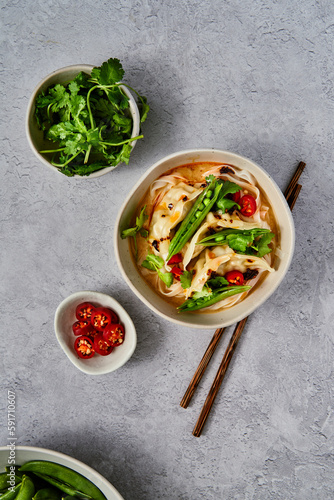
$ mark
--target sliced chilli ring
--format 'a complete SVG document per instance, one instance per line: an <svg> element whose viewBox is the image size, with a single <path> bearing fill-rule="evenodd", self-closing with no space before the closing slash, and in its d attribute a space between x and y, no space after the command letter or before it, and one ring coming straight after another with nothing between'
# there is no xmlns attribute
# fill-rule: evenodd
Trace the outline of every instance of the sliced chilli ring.
<svg viewBox="0 0 334 500"><path fill-rule="evenodd" d="M97 330L102 331L113 322L114 317L116 316L117 320L119 320L118 319L115 313L108 308L104 307L100 307L95 309L96 310L92 313L91 322L92 326Z"/></svg>
<svg viewBox="0 0 334 500"><path fill-rule="evenodd" d="M101 333L100 333L94 337L94 348L96 352L100 355L105 356L110 354L113 350L113 346L105 339L103 334Z"/></svg>
<svg viewBox="0 0 334 500"><path fill-rule="evenodd" d="M103 334L104 339L114 347L116 347L120 345L124 342L125 332L123 325L119 324L112 324L108 327L107 327Z"/></svg>
<svg viewBox="0 0 334 500"><path fill-rule="evenodd" d="M79 336L75 341L74 346L75 350L80 358L87 359L88 359L94 356L95 352L94 346L93 344L93 340L91 339L87 336Z"/></svg>
<svg viewBox="0 0 334 500"><path fill-rule="evenodd" d="M242 286L244 283L244 274L237 270L233 270L226 273L225 278L229 283L231 285L237 285Z"/></svg>
<svg viewBox="0 0 334 500"><path fill-rule="evenodd" d="M73 323L72 328L73 332L75 336L79 336L90 335L90 333L93 329L93 327L91 324L90 320L86 319L87 320L79 320Z"/></svg>
<svg viewBox="0 0 334 500"><path fill-rule="evenodd" d="M239 200L240 210L241 214L245 216L246 217L251 217L256 212L257 208L257 206L256 201L254 197L250 195L245 195Z"/></svg>
<svg viewBox="0 0 334 500"><path fill-rule="evenodd" d="M80 321L86 320L90 321L91 319L92 314L95 310L95 306L88 302L83 302L76 307L76 318Z"/></svg>

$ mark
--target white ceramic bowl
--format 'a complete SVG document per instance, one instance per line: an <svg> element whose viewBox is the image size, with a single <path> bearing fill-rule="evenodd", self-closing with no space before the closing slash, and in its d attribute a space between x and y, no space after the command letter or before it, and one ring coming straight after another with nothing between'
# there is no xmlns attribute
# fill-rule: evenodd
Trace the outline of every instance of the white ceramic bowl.
<svg viewBox="0 0 334 500"><path fill-rule="evenodd" d="M264 303L277 288L283 279L289 267L293 255L295 238L294 225L290 210L280 189L269 175L260 167L250 160L230 152L213 149L195 149L174 153L162 159L149 168L143 176L132 189L121 208L115 225L114 244L117 263L125 280L135 294L152 310L164 318L175 323L191 327L203 329L209 329L227 326L235 323L247 316ZM249 295L241 302L230 308L225 310L208 314L177 312L176 308L161 297L147 284L140 274L130 255L129 241L121 239L121 231L129 226L133 214L152 181L170 169L181 165L200 161L226 163L247 170L253 174L267 195L270 201L280 228L281 247L281 257L276 260L276 272L270 273L262 283Z"/></svg>
<svg viewBox="0 0 334 500"><path fill-rule="evenodd" d="M81 64L69 66L59 69L46 76L35 88L29 100L26 118L26 133L28 141L32 150L38 159L45 165L55 171L59 172L58 168L52 165L50 161L51 154L42 154L38 151L54 148L55 143L44 139L43 132L39 128L35 116L35 102L36 98L41 92L46 90L49 86L70 81L72 79L82 71L88 74L90 74L94 66ZM133 128L131 137L135 137L139 135L140 127L140 116L136 101L126 86L120 86L129 99L129 106L130 112L133 122ZM94 178L99 177L113 170L116 167L110 166L85 176L74 175L73 178ZM131 143L133 149L137 141Z"/></svg>
<svg viewBox="0 0 334 500"><path fill-rule="evenodd" d="M62 453L42 448L26 446L16 446L9 458L10 448L6 446L2 446L0 449L0 472L3 472L8 465L8 458L13 459L15 456L15 463L11 465L22 465L27 462L33 460L42 460L54 462L68 467L81 474L94 483L98 487L108 500L125 500L117 491L104 477L92 468L77 460Z"/></svg>
<svg viewBox="0 0 334 500"><path fill-rule="evenodd" d="M54 325L55 332L59 343L65 353L70 360L77 368L86 373L92 375L102 375L116 370L125 364L130 358L134 352L136 347L137 339L135 327L129 315L121 305L114 299L110 296L102 293L91 291L83 291L75 293L64 299L58 307L55 314ZM75 314L76 307L82 302L87 302L104 307L108 307L116 312L125 329L125 334L124 343L116 348L107 356L103 356L96 354L91 359L83 359L78 357L74 349L75 337L72 330L72 324L77 320Z"/></svg>

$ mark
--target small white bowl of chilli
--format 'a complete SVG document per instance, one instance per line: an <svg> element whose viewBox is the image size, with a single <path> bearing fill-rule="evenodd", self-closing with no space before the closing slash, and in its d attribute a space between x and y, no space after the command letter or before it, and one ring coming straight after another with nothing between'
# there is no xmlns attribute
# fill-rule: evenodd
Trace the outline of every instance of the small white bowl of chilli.
<svg viewBox="0 0 334 500"><path fill-rule="evenodd" d="M265 302L281 283L289 267L293 255L295 238L294 225L290 210L280 189L266 171L250 160L234 153L212 149L196 149L172 154L155 163L134 187L121 208L115 228L115 250L117 261L124 278L132 290L149 308L170 321L190 327L205 329L228 326L243 319Z"/></svg>
<svg viewBox="0 0 334 500"><path fill-rule="evenodd" d="M106 294L90 291L75 292L60 303L55 313L54 326L58 342L67 356L75 366L85 373L93 375L99 375L115 371L126 363L132 355L136 347L137 340L135 327L129 315L121 305L113 298Z"/></svg>

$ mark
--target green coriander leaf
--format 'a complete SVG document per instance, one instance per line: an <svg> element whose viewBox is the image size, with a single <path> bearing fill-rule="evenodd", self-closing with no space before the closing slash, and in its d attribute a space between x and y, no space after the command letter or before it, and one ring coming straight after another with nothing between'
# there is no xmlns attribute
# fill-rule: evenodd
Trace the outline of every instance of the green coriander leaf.
<svg viewBox="0 0 334 500"><path fill-rule="evenodd" d="M90 87L91 87L91 83L89 82L90 76L87 74L83 72L80 72L73 80L80 89L86 89Z"/></svg>
<svg viewBox="0 0 334 500"><path fill-rule="evenodd" d="M180 276L180 280L182 288L185 289L189 288L191 285L192 280L193 276L193 273L189 271L185 270Z"/></svg>
<svg viewBox="0 0 334 500"><path fill-rule="evenodd" d="M156 267L150 260L146 259L142 262L141 266L145 268L153 271L157 271L157 269Z"/></svg>
<svg viewBox="0 0 334 500"><path fill-rule="evenodd" d="M64 122L71 121L71 117L70 106L66 106L58 110L57 115L59 118L59 122Z"/></svg>
<svg viewBox="0 0 334 500"><path fill-rule="evenodd" d="M87 141L90 145L91 144L96 147L99 145L99 130L100 129L96 128L87 131Z"/></svg>
<svg viewBox="0 0 334 500"><path fill-rule="evenodd" d="M102 131L103 143L105 143L107 149L108 145L108 143L116 144L120 144L118 143L122 142L123 136L117 130L117 132L105 129L106 128L102 128ZM114 151L114 155L115 157L115 153Z"/></svg>
<svg viewBox="0 0 334 500"><path fill-rule="evenodd" d="M153 271L157 271L158 270L157 266L155 266L153 262L148 259L146 259L142 262L141 266L145 268Z"/></svg>
<svg viewBox="0 0 334 500"><path fill-rule="evenodd" d="M62 85L58 84L54 86L55 87L49 89L49 92L54 101L52 105L52 111L55 112L64 107L69 105L69 95L66 91L66 88Z"/></svg>
<svg viewBox="0 0 334 500"><path fill-rule="evenodd" d="M131 135L132 125L133 123L131 118L121 115L117 113L113 115L113 120L114 122L121 130L123 134L127 134Z"/></svg>
<svg viewBox="0 0 334 500"><path fill-rule="evenodd" d="M70 138L74 135L73 134L77 133L77 128L70 122L62 122L52 126L48 131L47 134L47 138L55 142L64 140L65 139Z"/></svg>
<svg viewBox="0 0 334 500"><path fill-rule="evenodd" d="M84 97L77 95L72 95L69 101L70 109L71 113L73 117L78 117L82 111L86 106L86 102L84 98Z"/></svg>
<svg viewBox="0 0 334 500"><path fill-rule="evenodd" d="M172 285L173 281L173 275L171 272L167 273L164 273L159 270L157 270L158 275L163 282L165 283L168 288Z"/></svg>
<svg viewBox="0 0 334 500"><path fill-rule="evenodd" d="M102 85L111 85L121 81L124 75L124 71L121 64L119 59L114 58L110 58L107 62L104 62L100 68L100 74L99 72L98 82Z"/></svg>
<svg viewBox="0 0 334 500"><path fill-rule="evenodd" d="M218 198L222 198L224 197L228 194L233 194L241 190L241 188L238 184L228 181L220 181L224 183L223 184L220 194L220 197Z"/></svg>
<svg viewBox="0 0 334 500"><path fill-rule="evenodd" d="M128 237L135 237L137 233L138 232L136 227L132 227L134 228L130 228L123 230L121 235L122 239L124 239Z"/></svg>
<svg viewBox="0 0 334 500"><path fill-rule="evenodd" d="M208 284L205 284L202 289L203 290L194 293L191 298L196 301L196 300L204 298L206 298L212 295L212 291Z"/></svg>
<svg viewBox="0 0 334 500"><path fill-rule="evenodd" d="M93 164L85 165L86 164L78 165L73 165L71 166L67 165L59 170L62 171L60 172L70 177L71 177L75 175L86 176L94 172L106 167L107 165L99 163L91 163Z"/></svg>
<svg viewBox="0 0 334 500"><path fill-rule="evenodd" d="M134 227L123 230L121 234L122 239L124 239L130 236L134 237L135 235L136 237L137 232L146 231L146 236L143 237L147 237L148 233L146 230L142 229L144 224L148 217L145 212L146 208L146 204L145 206L143 206L140 213L138 217L136 217L136 224Z"/></svg>
<svg viewBox="0 0 334 500"><path fill-rule="evenodd" d="M255 243L257 250L256 256L260 258L269 253L273 250L268 246L274 236L275 236L274 233L269 233L267 234L263 234Z"/></svg>
<svg viewBox="0 0 334 500"><path fill-rule="evenodd" d="M228 199L224 198L229 194L233 194L241 190L241 187L235 183L229 181L225 181L219 180L219 183L222 184L222 188L219 194L219 196L216 203L216 208L221 210L224 212L229 210L235 206L236 205L240 208L233 200Z"/></svg>
<svg viewBox="0 0 334 500"><path fill-rule="evenodd" d="M71 81L68 86L68 90L69 90L72 96L76 96L78 93L80 89L80 85L75 81Z"/></svg>
<svg viewBox="0 0 334 500"><path fill-rule="evenodd" d="M38 108L48 107L50 104L54 102L54 98L50 95L44 95L42 92L37 98L35 102L35 107Z"/></svg>
<svg viewBox="0 0 334 500"><path fill-rule="evenodd" d="M226 198L221 198L217 201L216 205L218 209L222 210L224 213L230 210L231 208L236 207L239 209L240 209L240 207L237 203L230 199Z"/></svg>
<svg viewBox="0 0 334 500"><path fill-rule="evenodd" d="M93 114L96 116L102 117L108 119L106 120L110 120L110 117L114 114L115 110L115 109L110 100L104 98L101 98L97 99L92 102L92 106Z"/></svg>
<svg viewBox="0 0 334 500"><path fill-rule="evenodd" d="M228 244L230 248L232 248L235 252L240 253L245 253L247 249L248 245L252 243L254 238L251 234L246 235L244 234L231 234L226 237L226 239Z"/></svg>
<svg viewBox="0 0 334 500"><path fill-rule="evenodd" d="M129 100L125 94L124 94L119 86L113 86L115 87L105 89L105 93L109 100L116 108L116 110L123 110L128 108L129 106Z"/></svg>
<svg viewBox="0 0 334 500"><path fill-rule="evenodd" d="M90 79L95 82L98 83L100 78L100 74L101 72L100 67L94 67L91 72Z"/></svg>
<svg viewBox="0 0 334 500"><path fill-rule="evenodd" d="M81 134L74 134L71 139L68 139L65 143L64 154L73 156L72 155L76 154L78 150L83 148L85 144L85 142Z"/></svg>
<svg viewBox="0 0 334 500"><path fill-rule="evenodd" d="M173 274L171 273L164 273L160 270L164 265L164 260L159 256L154 255L149 253L146 258L142 263L141 265L146 268L153 271L156 271L161 280L165 283L167 287L171 286L173 282Z"/></svg>
<svg viewBox="0 0 334 500"><path fill-rule="evenodd" d="M130 156L132 149L131 143L129 143L123 145L119 153L115 155L115 160L116 164L123 162L126 164L130 163L129 162Z"/></svg>
<svg viewBox="0 0 334 500"><path fill-rule="evenodd" d="M138 229L138 230L142 228L145 222L148 218L148 215L145 213L146 205L143 207L142 207L141 211L138 217L136 217L136 225Z"/></svg>
<svg viewBox="0 0 334 500"><path fill-rule="evenodd" d="M146 258L142 263L142 266L148 269L156 271L164 266L164 260L159 256L154 255L149 253Z"/></svg>
<svg viewBox="0 0 334 500"><path fill-rule="evenodd" d="M229 283L224 277L218 276L217 277L210 279L207 283L210 288L215 288L213 289L219 288L223 286L228 285Z"/></svg>

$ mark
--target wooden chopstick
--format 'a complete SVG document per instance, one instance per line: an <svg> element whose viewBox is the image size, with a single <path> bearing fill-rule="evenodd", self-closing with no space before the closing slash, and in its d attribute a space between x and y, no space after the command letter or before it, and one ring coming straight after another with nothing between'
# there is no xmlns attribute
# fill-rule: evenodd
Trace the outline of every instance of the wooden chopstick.
<svg viewBox="0 0 334 500"><path fill-rule="evenodd" d="M217 346L221 338L225 328L218 328L215 332L207 349L205 352L203 357L199 364L197 369L183 397L180 403L180 407L186 408L191 400L194 393L206 369Z"/></svg>
<svg viewBox="0 0 334 500"><path fill-rule="evenodd" d="M299 162L299 163L295 173L290 181L290 182L284 194L284 195L287 201L288 200L292 194L303 171L306 165L304 161Z"/></svg>
<svg viewBox="0 0 334 500"><path fill-rule="evenodd" d="M202 411L193 431L194 436L199 437L201 433L213 403L226 372L227 368L232 357L244 327L247 320L246 318L238 323L232 336L230 342L209 393L203 407ZM180 404L183 408L187 408L200 381L221 338L224 328L222 329L217 329L213 336L209 345L182 399ZM300 162L285 192L285 196L290 209L292 210L299 195L302 186L298 182L299 178L303 171L306 165L304 162Z"/></svg>
<svg viewBox="0 0 334 500"><path fill-rule="evenodd" d="M196 437L199 437L201 433L210 411L216 396L223 380L228 367L238 343L245 325L247 321L248 317L238 322L231 338L220 365L213 383L211 387L199 417L193 431L193 435Z"/></svg>
<svg viewBox="0 0 334 500"><path fill-rule="evenodd" d="M299 195L302 185L298 184L297 183L289 198L287 198L287 201L289 206L291 210L293 209Z"/></svg>

